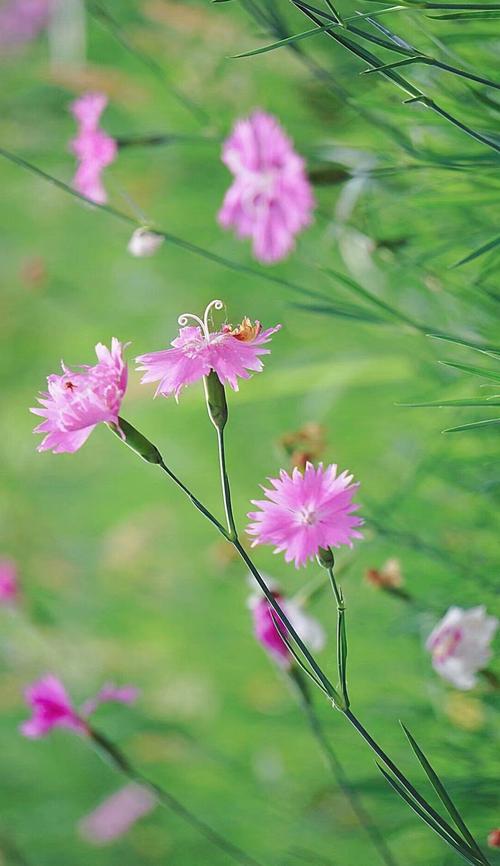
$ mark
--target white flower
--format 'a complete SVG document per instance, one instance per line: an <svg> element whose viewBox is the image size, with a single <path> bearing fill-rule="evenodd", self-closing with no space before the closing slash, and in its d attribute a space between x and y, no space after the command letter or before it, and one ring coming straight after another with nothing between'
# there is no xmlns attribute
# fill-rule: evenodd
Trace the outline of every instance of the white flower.
<svg viewBox="0 0 500 866"><path fill-rule="evenodd" d="M142 227L134 230L127 247L128 251L135 257L148 257L153 255L164 242L164 237L156 232L152 231L146 227Z"/></svg>
<svg viewBox="0 0 500 866"><path fill-rule="evenodd" d="M492 655L490 645L498 626L498 618L487 615L485 605L466 610L458 607L451 607L426 640L426 648L431 652L433 667L442 676L459 689L466 690L473 688L477 680L476 673L488 664Z"/></svg>

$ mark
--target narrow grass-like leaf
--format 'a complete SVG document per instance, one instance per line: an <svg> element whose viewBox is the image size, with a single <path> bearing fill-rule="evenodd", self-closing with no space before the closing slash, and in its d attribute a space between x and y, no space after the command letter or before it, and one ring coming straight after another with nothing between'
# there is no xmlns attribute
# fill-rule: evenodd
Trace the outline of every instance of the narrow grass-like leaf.
<svg viewBox="0 0 500 866"><path fill-rule="evenodd" d="M457 12L445 14L433 15L427 15L426 17L436 20L488 20L500 18L500 11L479 11L475 12Z"/></svg>
<svg viewBox="0 0 500 866"><path fill-rule="evenodd" d="M401 720L400 724L415 755L419 761L436 793L448 812L457 827L463 835L465 840L481 859L485 862L482 852L447 792L442 782L425 755L404 723Z"/></svg>
<svg viewBox="0 0 500 866"><path fill-rule="evenodd" d="M464 399L453 399L447 400L416 403L397 403L398 406L409 408L416 408L431 407L435 408L458 407L469 407L484 408L500 406L500 400L496 397L492 397L490 398Z"/></svg>
<svg viewBox="0 0 500 866"><path fill-rule="evenodd" d="M500 84L489 79L468 72L457 67L452 66L425 55L419 55L412 57L397 61L377 67L363 70L362 74L370 74L413 64L419 63L433 66L456 75L481 84L500 90Z"/></svg>
<svg viewBox="0 0 500 866"><path fill-rule="evenodd" d="M483 368L470 365L462 364L457 362L441 361L441 364L475 375L500 383L500 373L491 370L487 370Z"/></svg>
<svg viewBox="0 0 500 866"><path fill-rule="evenodd" d="M472 866L484 866L484 860L479 860L474 853L465 843L461 846L452 838L446 834L436 821L429 815L424 810L406 791L399 782L395 779L377 762L377 766L389 784L420 818L431 829L444 841L455 850Z"/></svg>
<svg viewBox="0 0 500 866"><path fill-rule="evenodd" d="M428 333L427 336L431 338L442 340L450 343L468 348L493 357L500 357L500 348L498 347L487 345L474 343L465 339L442 333Z"/></svg>
<svg viewBox="0 0 500 866"><path fill-rule="evenodd" d="M454 268L461 266L470 262L489 252L494 249L500 245L500 235L480 247L457 262L451 267Z"/></svg>
<svg viewBox="0 0 500 866"><path fill-rule="evenodd" d="M490 419L482 421L474 422L467 424L445 429L441 432L447 433L467 431L475 429L484 429L492 427L496 425L500 424L500 417L495 419Z"/></svg>
<svg viewBox="0 0 500 866"><path fill-rule="evenodd" d="M385 319L353 306L347 307L348 306L341 307L331 304L305 304L294 302L290 305L296 308L311 313L336 316L343 318L351 319L370 324L381 324L385 325L392 324Z"/></svg>
<svg viewBox="0 0 500 866"><path fill-rule="evenodd" d="M423 327L396 309L363 287L351 278L337 272L330 268L324 268L325 273L337 280L360 297L402 322L422 332Z"/></svg>

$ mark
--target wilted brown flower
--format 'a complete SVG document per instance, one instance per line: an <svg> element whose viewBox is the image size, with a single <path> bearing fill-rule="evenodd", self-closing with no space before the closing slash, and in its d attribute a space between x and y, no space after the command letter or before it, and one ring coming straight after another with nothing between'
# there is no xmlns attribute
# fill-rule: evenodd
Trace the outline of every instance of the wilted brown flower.
<svg viewBox="0 0 500 866"><path fill-rule="evenodd" d="M308 422L298 430L284 435L279 439L280 444L290 458L292 466L303 470L308 462L313 462L323 453L326 444L325 435L325 428L320 424L316 422Z"/></svg>
<svg viewBox="0 0 500 866"><path fill-rule="evenodd" d="M403 578L400 563L397 558L390 558L384 563L380 569L372 568L367 570L365 575L366 581L377 588L386 589L396 589L403 585Z"/></svg>

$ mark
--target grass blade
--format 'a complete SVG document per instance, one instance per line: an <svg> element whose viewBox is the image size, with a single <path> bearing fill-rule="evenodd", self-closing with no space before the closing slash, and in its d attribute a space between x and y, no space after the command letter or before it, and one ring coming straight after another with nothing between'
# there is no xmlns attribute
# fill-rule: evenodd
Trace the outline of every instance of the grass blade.
<svg viewBox="0 0 500 866"><path fill-rule="evenodd" d="M495 425L500 424L500 417L495 419L490 419L482 421L474 422L467 424L445 429L441 432L446 433L459 432L471 430L476 429L484 429Z"/></svg>
<svg viewBox="0 0 500 866"><path fill-rule="evenodd" d="M442 782L425 755L403 722L401 720L400 724L405 734L414 753L421 765L436 793L448 812L457 827L463 835L465 840L481 859L485 862L481 851L475 840L447 792Z"/></svg>
<svg viewBox="0 0 500 866"><path fill-rule="evenodd" d="M451 267L454 268L461 266L470 262L489 252L495 248L500 245L500 236L499 236L488 242L457 262Z"/></svg>
<svg viewBox="0 0 500 866"><path fill-rule="evenodd" d="M441 364L457 369L461 371L486 378L496 382L500 383L500 374L490 370L482 369L484 368L458 363L459 362L442 361Z"/></svg>

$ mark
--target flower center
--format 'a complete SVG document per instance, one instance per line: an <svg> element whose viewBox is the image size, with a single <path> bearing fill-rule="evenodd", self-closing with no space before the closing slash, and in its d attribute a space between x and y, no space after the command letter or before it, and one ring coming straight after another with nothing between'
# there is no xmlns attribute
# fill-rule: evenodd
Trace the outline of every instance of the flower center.
<svg viewBox="0 0 500 866"><path fill-rule="evenodd" d="M318 521L318 517L314 507L310 506L305 506L300 509L298 513L299 521L302 525L311 526L315 525Z"/></svg>
<svg viewBox="0 0 500 866"><path fill-rule="evenodd" d="M432 648L432 652L435 660L438 662L444 662L453 655L456 649L462 640L463 634L461 629L456 627L451 627L444 630L441 634L437 636L436 640Z"/></svg>

